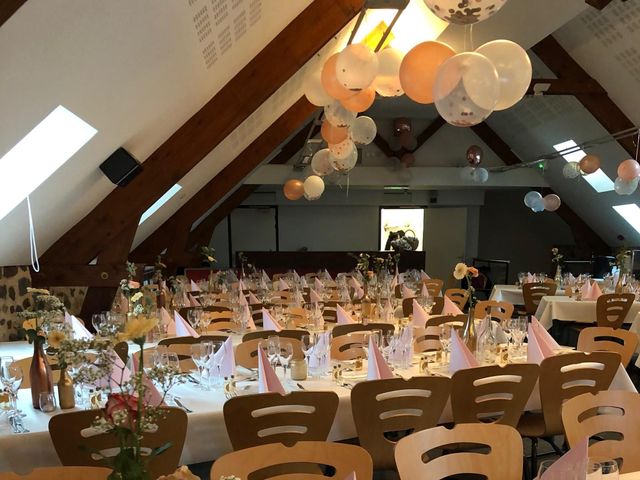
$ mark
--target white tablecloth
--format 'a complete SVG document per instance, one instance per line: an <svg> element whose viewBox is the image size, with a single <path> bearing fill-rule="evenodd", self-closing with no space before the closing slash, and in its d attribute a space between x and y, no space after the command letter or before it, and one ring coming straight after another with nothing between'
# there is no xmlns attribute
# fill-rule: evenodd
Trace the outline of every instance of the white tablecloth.
<svg viewBox="0 0 640 480"><path fill-rule="evenodd" d="M180 463L189 464L210 461L230 451L231 447L224 422L222 410L225 398L221 391L202 391L189 382L172 389L171 393L180 397L183 403L195 412L188 414L187 435ZM19 393L19 407L25 412L24 424L31 433L19 434L12 434L8 423L4 417L0 417L0 471L27 472L36 467L60 465L47 429L49 420L52 415L62 413L59 409L51 413L44 413L31 407L30 389L22 389ZM351 412L350 397L351 390L337 385L329 379L311 380L299 382L308 390L328 390L336 392L339 397L339 406L329 438L331 441L357 437ZM635 391L633 384L622 366L611 384L612 389ZM540 408L539 394L536 387L526 406L526 410L535 410ZM257 382L240 382L241 394L257 393ZM0 344L0 356L10 349L26 351L25 346ZM441 418L441 422L448 422L452 420L451 408L448 404ZM416 367L396 372L406 377L418 374ZM298 390L294 383L288 381L284 383L286 390Z"/></svg>
<svg viewBox="0 0 640 480"><path fill-rule="evenodd" d="M597 323L596 300L584 300L578 301L573 298L564 296L546 296L541 299L535 315L542 324L548 329L552 326L553 320L566 321L573 321L583 323ZM640 302L635 301L633 304L624 322L631 323L640 311Z"/></svg>
<svg viewBox="0 0 640 480"><path fill-rule="evenodd" d="M522 292L522 288L514 285L508 285L498 284L493 287L489 300L508 302L515 305L524 305L524 301ZM564 296L564 290L558 289L556 293L557 296Z"/></svg>

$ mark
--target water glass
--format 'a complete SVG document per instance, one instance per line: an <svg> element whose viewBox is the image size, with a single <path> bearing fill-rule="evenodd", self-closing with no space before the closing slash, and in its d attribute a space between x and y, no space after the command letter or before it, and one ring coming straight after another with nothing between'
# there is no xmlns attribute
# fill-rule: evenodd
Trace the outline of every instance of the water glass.
<svg viewBox="0 0 640 480"><path fill-rule="evenodd" d="M50 392L41 392L39 395L39 405L42 412L48 413L54 411L56 408L56 401L54 393Z"/></svg>
<svg viewBox="0 0 640 480"><path fill-rule="evenodd" d="M286 380L286 374L289 363L293 356L293 347L291 343L284 343L286 344L281 344L279 349L278 356L279 361L283 367L284 373L284 377Z"/></svg>

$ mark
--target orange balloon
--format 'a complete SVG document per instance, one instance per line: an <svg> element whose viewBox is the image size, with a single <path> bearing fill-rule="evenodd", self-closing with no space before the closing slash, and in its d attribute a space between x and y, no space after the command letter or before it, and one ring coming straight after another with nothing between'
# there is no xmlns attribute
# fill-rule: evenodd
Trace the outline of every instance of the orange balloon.
<svg viewBox="0 0 640 480"><path fill-rule="evenodd" d="M370 106L374 103L375 99L376 92L374 87L369 87L362 90L353 96L346 99L341 100L341 104L349 111L358 113L366 111Z"/></svg>
<svg viewBox="0 0 640 480"><path fill-rule="evenodd" d="M596 172L600 167L600 161L599 157L595 156L596 155L587 154L579 161L580 169L586 174L590 174Z"/></svg>
<svg viewBox="0 0 640 480"><path fill-rule="evenodd" d="M326 92L335 99L342 100L350 97L356 94L356 92L346 89L338 80L336 76L336 65L338 54L338 52L330 57L324 64L321 74L321 82Z"/></svg>
<svg viewBox="0 0 640 480"><path fill-rule="evenodd" d="M433 87L438 70L442 63L449 58L455 55L455 51L450 47L444 43L433 41L427 41L417 45L406 54L402 61L399 72L399 77L402 88L407 96L418 103L425 104L429 104L434 102L433 93Z"/></svg>
<svg viewBox="0 0 640 480"><path fill-rule="evenodd" d="M332 124L326 119L324 119L321 128L321 135L324 140L329 144L336 144L341 142L347 138L348 134L348 127L337 127Z"/></svg>
<svg viewBox="0 0 640 480"><path fill-rule="evenodd" d="M303 182L297 179L292 179L287 181L284 185L283 190L284 195L287 199L295 201L301 198L304 193L304 189Z"/></svg>

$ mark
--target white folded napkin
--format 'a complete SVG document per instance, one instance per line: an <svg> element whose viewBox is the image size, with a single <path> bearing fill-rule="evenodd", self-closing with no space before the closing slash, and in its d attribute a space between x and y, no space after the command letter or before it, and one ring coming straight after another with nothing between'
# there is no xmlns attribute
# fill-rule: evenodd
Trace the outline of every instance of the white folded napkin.
<svg viewBox="0 0 640 480"><path fill-rule="evenodd" d="M207 363L207 369L214 374L218 374L215 370L215 365L220 363L220 373L221 377L230 377L235 374L236 367L234 351L233 345L231 337L228 337L221 348L211 357Z"/></svg>

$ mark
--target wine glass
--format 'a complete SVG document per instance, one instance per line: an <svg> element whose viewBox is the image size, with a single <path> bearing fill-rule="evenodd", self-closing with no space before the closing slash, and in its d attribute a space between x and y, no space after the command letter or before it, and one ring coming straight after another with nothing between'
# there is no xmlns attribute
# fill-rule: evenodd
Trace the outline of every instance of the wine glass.
<svg viewBox="0 0 640 480"><path fill-rule="evenodd" d="M17 409L17 393L23 381L23 371L19 364L10 357L2 357L0 367L0 372L2 384L10 395L11 405L11 413L16 414L22 413Z"/></svg>
<svg viewBox="0 0 640 480"><path fill-rule="evenodd" d="M188 310L187 314L187 318L189 322L196 330L197 332L200 328L200 326L202 315L202 310L197 308L193 308Z"/></svg>
<svg viewBox="0 0 640 480"><path fill-rule="evenodd" d="M280 362L283 367L284 373L284 378L286 379L287 368L291 359L293 355L293 345L290 343L283 343L285 344L280 344L280 346L278 354L278 358Z"/></svg>
<svg viewBox="0 0 640 480"><path fill-rule="evenodd" d="M310 361L310 356L314 347L315 342L314 341L314 336L309 334L305 334L301 336L301 348L304 355L306 359L308 366Z"/></svg>
<svg viewBox="0 0 640 480"><path fill-rule="evenodd" d="M201 310L200 321L202 328L202 330L206 332L208 328L212 321L212 319L211 315L206 314L202 311Z"/></svg>
<svg viewBox="0 0 640 480"><path fill-rule="evenodd" d="M276 368L278 361L278 354L280 347L280 340L278 336L269 336L267 340L266 351L268 359L272 367Z"/></svg>
<svg viewBox="0 0 640 480"><path fill-rule="evenodd" d="M211 342L202 342L200 343L196 343L191 345L190 349L192 358L198 369L199 377L199 383L202 389L206 389L204 382L204 370L207 363L211 355L213 346L212 346Z"/></svg>
<svg viewBox="0 0 640 480"><path fill-rule="evenodd" d="M452 328L453 328L451 324L444 323L440 327L439 337L442 347L443 356L442 360L444 364L447 359L450 347L451 341Z"/></svg>
<svg viewBox="0 0 640 480"><path fill-rule="evenodd" d="M222 351L225 347L225 342L217 340L210 343L212 348L211 353L210 362L210 366L215 369L215 376L218 382L222 383L222 378L221 371L222 363L224 359L224 352Z"/></svg>
<svg viewBox="0 0 640 480"><path fill-rule="evenodd" d="M105 319L102 313L97 313L92 315L92 317L91 322L97 334L100 334L102 329L103 324Z"/></svg>

